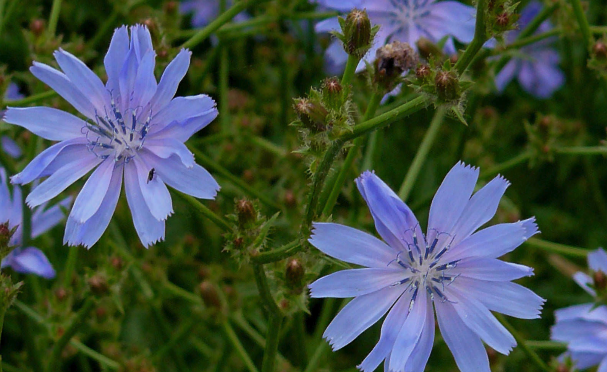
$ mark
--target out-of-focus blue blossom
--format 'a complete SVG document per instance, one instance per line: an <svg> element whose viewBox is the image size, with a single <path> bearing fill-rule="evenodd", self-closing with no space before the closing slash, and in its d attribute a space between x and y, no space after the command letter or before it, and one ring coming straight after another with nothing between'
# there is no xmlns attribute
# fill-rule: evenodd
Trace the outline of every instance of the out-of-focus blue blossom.
<svg viewBox="0 0 607 372"><path fill-rule="evenodd" d="M568 343L567 352L561 357L570 356L577 368L583 369L598 365L597 372L607 372L607 307L593 304L583 304L560 309L555 312L556 323L553 327L551 336L553 340ZM607 254L602 248L588 254L588 265L593 272L601 272L607 275ZM593 279L584 273L579 272L573 277L579 285L591 295L596 296Z"/></svg>
<svg viewBox="0 0 607 372"><path fill-rule="evenodd" d="M220 4L221 0L188 0L180 2L180 12L183 14L187 14L191 13L193 14L191 23L193 27L197 28L205 26L216 18L220 13ZM235 16L233 20L235 22L241 22L249 18L244 12ZM226 8L231 7L233 2L232 0L225 0Z"/></svg>
<svg viewBox="0 0 607 372"><path fill-rule="evenodd" d="M515 77L525 91L539 98L548 98L564 84L565 76L559 67L560 57L557 50L552 46L556 38L548 38L521 48L517 52L522 56L514 56L496 76L495 83L498 91L502 92ZM519 30L508 33L506 40L510 43L514 41L522 30L527 26L542 9L542 4L534 0L522 10L519 22ZM549 20L545 20L536 30L535 34L545 33L553 28Z"/></svg>
<svg viewBox="0 0 607 372"><path fill-rule="evenodd" d="M25 184L42 177L49 177L28 195L27 203L32 207L42 204L60 193L77 180L94 169L75 201L67 222L64 239L65 243L90 247L99 239L109 224L119 198L123 176L127 199L140 240L146 247L164 238L166 219L173 213L171 197L166 185L199 198L213 199L220 187L205 169L196 164L193 155L184 144L187 139L210 123L217 115L216 103L208 96L202 95L173 98L180 82L188 70L191 52L183 49L167 67L158 83L154 75L155 55L149 31L145 26L137 25L128 29L124 26L116 30L104 60L108 80L105 85L85 64L69 53L60 49L54 55L63 72L36 61L29 71L55 90L87 119L82 119L63 111L46 107L8 108L4 120L9 123L19 125L46 139L60 142L43 151L20 173L12 177L12 183Z"/></svg>
<svg viewBox="0 0 607 372"><path fill-rule="evenodd" d="M12 196L8 187L8 182L6 173L4 169L0 167L0 223L9 222L9 229L19 226L8 244L15 247L1 262L1 268L9 267L17 272L25 274L34 274L45 278L50 279L55 277L55 271L47 258L42 251L34 247L21 247L22 237L23 233L21 227L23 221L22 196L20 188L16 186L13 187ZM72 199L68 198L58 204L46 210L46 204L34 209L32 216L32 231L31 229L32 238L36 238L56 225L64 218L64 214L61 208L67 208Z"/></svg>
<svg viewBox="0 0 607 372"><path fill-rule="evenodd" d="M364 268L339 271L315 281L310 287L312 297L354 298L335 318L325 331L324 336L336 351L348 344L387 313L378 343L359 367L364 372L374 371L385 360L385 371L423 371L432 349L435 330L433 304L437 315L439 328L461 371L490 372L489 361L483 342L500 353L507 354L516 344L515 339L490 312L493 311L524 319L538 318L544 300L529 290L510 281L534 274L531 268L502 261L497 258L513 250L538 231L534 218L507 224L500 224L475 232L493 217L509 182L499 175L473 195L479 170L459 162L448 173L437 192L430 207L427 235L423 234L418 221L407 205L382 181L374 173L365 172L357 180L357 185L371 212L378 232L385 242L359 230L333 223L315 223L310 243L326 254Z"/></svg>
<svg viewBox="0 0 607 372"><path fill-rule="evenodd" d="M20 148L9 136L2 136L0 139L0 149L5 152L10 156L14 158L18 158L23 154ZM9 102L15 100L19 100L25 97L19 92L19 87L14 83L10 83L5 93L4 100L5 102ZM4 114L0 111L0 115Z"/></svg>
<svg viewBox="0 0 607 372"><path fill-rule="evenodd" d="M464 43L470 42L474 34L476 8L454 1L448 1L422 0L418 1L408 0L317 0L317 3L326 8L346 13L354 8L366 9L372 24L380 26L373 45L363 60L370 62L375 59L376 50L388 42L395 41L407 42L416 49L416 42L422 37L426 38L435 43L447 36L452 36ZM347 55L339 41L335 40L326 50L329 68L333 70L344 65L347 60ZM340 29L337 17L319 22L316 26L316 32L327 32ZM445 44L445 51L450 54L456 51L453 41L450 37ZM358 71L363 70L366 64L362 60L358 67Z"/></svg>

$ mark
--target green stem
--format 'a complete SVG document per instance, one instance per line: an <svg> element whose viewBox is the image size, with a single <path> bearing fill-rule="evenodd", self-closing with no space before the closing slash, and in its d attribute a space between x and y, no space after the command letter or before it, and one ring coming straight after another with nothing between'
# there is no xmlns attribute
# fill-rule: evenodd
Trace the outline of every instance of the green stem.
<svg viewBox="0 0 607 372"><path fill-rule="evenodd" d="M29 187L24 187L22 195L22 234L21 247L27 247L31 240L31 227L32 229L31 222L32 212L30 208L26 202L27 195L29 194Z"/></svg>
<svg viewBox="0 0 607 372"><path fill-rule="evenodd" d="M526 241L526 243L533 247L539 248L551 252L558 253L575 257L586 257L589 252L589 250L577 247L556 243L543 240L536 238L531 238Z"/></svg>
<svg viewBox="0 0 607 372"><path fill-rule="evenodd" d="M209 168L219 174L240 189L246 194L258 199L263 203L268 206L275 209L281 209L281 207L273 200L265 194L251 187L246 183L237 177L197 149L192 147L189 147L191 151L195 154L196 158L203 167Z"/></svg>
<svg viewBox="0 0 607 372"><path fill-rule="evenodd" d="M222 133L230 132L229 101L228 95L229 83L229 63L228 46L226 42L222 42L219 48L221 48L220 53L219 89L219 97L220 103L219 112Z"/></svg>
<svg viewBox="0 0 607 372"><path fill-rule="evenodd" d="M50 35L55 35L59 16L60 13L62 0L53 0L50 17L48 30Z"/></svg>
<svg viewBox="0 0 607 372"><path fill-rule="evenodd" d="M233 329L228 320L223 322L222 327L228 339L238 354L245 364L247 368L250 372L258 372L258 371L250 357L241 343Z"/></svg>
<svg viewBox="0 0 607 372"><path fill-rule="evenodd" d="M552 29L552 30L532 36L524 38L517 38L517 40L510 44L506 45L503 49L499 50L499 49L494 52L498 53L502 53L502 52L514 49L518 49L525 46L535 43L544 39L559 35L563 31L560 29Z"/></svg>
<svg viewBox="0 0 607 372"><path fill-rule="evenodd" d="M454 67L459 74L463 74L483 45L487 41L485 20L486 16L485 12L487 5L487 0L477 0L477 9L476 16L475 31L473 39L456 63Z"/></svg>
<svg viewBox="0 0 607 372"><path fill-rule="evenodd" d="M279 261L286 258L291 256L298 252L301 248L301 242L297 239L279 248L267 252L263 252L255 256L252 256L251 259L254 263L259 264L265 264Z"/></svg>
<svg viewBox="0 0 607 372"><path fill-rule="evenodd" d="M229 22L238 14L244 10L249 6L256 2L256 0L242 0L237 2L231 7L216 18L215 20L199 31L184 43L180 48L192 48L204 41L207 38L225 24Z"/></svg>
<svg viewBox="0 0 607 372"><path fill-rule="evenodd" d="M331 192L323 208L322 215L329 216L333 209L345 182L347 174L350 169L359 150L363 143L363 137L359 137L354 141L354 145L349 149L348 154L343 164L333 185L328 184L326 187L331 187ZM375 91L371 97L362 121L366 121L375 114L381 100L382 96Z"/></svg>
<svg viewBox="0 0 607 372"><path fill-rule="evenodd" d="M273 154L278 157L283 157L287 156L288 152L287 150L262 137L254 135L251 135L248 137L251 143Z"/></svg>
<svg viewBox="0 0 607 372"><path fill-rule="evenodd" d="M532 349L545 350L553 350L562 351L566 349L567 349L567 345L568 344L554 341L526 341L527 346Z"/></svg>
<svg viewBox="0 0 607 372"><path fill-rule="evenodd" d="M71 282L75 271L76 261L78 256L78 252L81 247L75 246L70 246L69 249L68 256L64 273L63 288L67 289L71 287Z"/></svg>
<svg viewBox="0 0 607 372"><path fill-rule="evenodd" d="M577 155L607 155L607 146L585 147L580 146L578 147L570 147L554 148L554 152L558 154Z"/></svg>
<svg viewBox="0 0 607 372"><path fill-rule="evenodd" d="M381 138L379 135L380 131L374 131L369 135L361 167L361 171L370 170L373 168L373 162L376 156Z"/></svg>
<svg viewBox="0 0 607 372"><path fill-rule="evenodd" d="M306 346L305 320L303 311L299 311L294 314L292 320L293 320L292 329L293 327L292 339L296 363L297 366L301 366L306 365L308 357Z"/></svg>
<svg viewBox="0 0 607 372"><path fill-rule="evenodd" d="M61 357L62 351L72 338L79 330L85 322L89 314L95 305L95 301L93 297L88 297L83 305L74 318L69 326L64 333L54 345L52 349L49 363L46 371L51 372L60 371Z"/></svg>
<svg viewBox="0 0 607 372"><path fill-rule="evenodd" d="M277 352L278 351L279 337L282 320L283 319L282 315L277 315L275 314L270 316L270 324L269 322L266 338L266 347L264 351L264 354L262 366L262 372L274 372L274 368Z"/></svg>
<svg viewBox="0 0 607 372"><path fill-rule="evenodd" d="M352 80L356 71L356 69L360 60L357 56L349 55L347 61L344 73L342 77L341 84L343 88L344 93L344 97L348 97Z"/></svg>
<svg viewBox="0 0 607 372"><path fill-rule="evenodd" d="M6 0L0 0L0 34L1 36L4 24L5 15L4 11L6 4ZM1 369L1 364L0 367Z"/></svg>
<svg viewBox="0 0 607 372"><path fill-rule="evenodd" d="M526 341L510 323L500 314L494 314L497 318L514 337L518 344L529 358L541 369L546 372L550 372L551 370L543 361L537 354L534 350L533 350L527 345Z"/></svg>
<svg viewBox="0 0 607 372"><path fill-rule="evenodd" d="M34 95L18 100L11 101L4 103L8 103L7 107L18 107L25 106L29 105L33 103L38 103L45 100L48 98L54 97L59 94L53 90L52 90Z"/></svg>
<svg viewBox="0 0 607 372"><path fill-rule="evenodd" d="M173 295L173 296L181 298L195 305L203 305L202 299L197 295L186 290L168 281L166 281L163 288L165 291Z"/></svg>
<svg viewBox="0 0 607 372"><path fill-rule="evenodd" d="M216 214L203 204L192 196L176 191L174 192L195 209L198 213L207 218L216 225L226 232L230 232L232 229L232 225L224 219Z"/></svg>
<svg viewBox="0 0 607 372"><path fill-rule="evenodd" d="M321 340L314 352L309 362L304 371L305 372L314 372L318 370L318 366L321 359L324 355L329 349L329 344L323 340Z"/></svg>
<svg viewBox="0 0 607 372"><path fill-rule="evenodd" d="M398 195L403 201L407 200L423 165L442 125L446 110L444 107L439 107L436 111L430 125L414 158L411 165L399 190Z"/></svg>
<svg viewBox="0 0 607 372"><path fill-rule="evenodd" d="M170 339L163 344L160 348L153 353L152 359L155 361L160 361L164 355L171 351L176 345L180 345L181 342L191 335L193 330L196 325L196 320L192 319L188 319L186 322L182 322L178 330L174 332Z"/></svg>
<svg viewBox="0 0 607 372"><path fill-rule="evenodd" d="M594 34L603 34L607 33L607 26L590 26L590 31Z"/></svg>
<svg viewBox="0 0 607 372"><path fill-rule="evenodd" d="M590 26L587 19L585 14L580 0L571 0L571 4L573 8L574 14L576 18L580 28L583 38L584 45L586 50L588 50L593 40L592 34L590 30Z"/></svg>
<svg viewBox="0 0 607 372"><path fill-rule="evenodd" d="M521 164L525 162L531 158L531 152L526 151L503 163L496 165L481 173L481 178L485 179L496 176L496 175Z"/></svg>
<svg viewBox="0 0 607 372"><path fill-rule="evenodd" d="M271 315L275 317L282 317L282 312L278 307L273 297L267 281L267 278L264 270L263 265L253 264L253 267L255 279L259 292L262 302Z"/></svg>
<svg viewBox="0 0 607 372"><path fill-rule="evenodd" d="M517 37L517 40L519 40L530 36L540 27L542 23L550 17L558 7L558 3L554 3L553 5L547 6L542 7L541 11L536 15L532 21L528 23L526 27L521 31Z"/></svg>

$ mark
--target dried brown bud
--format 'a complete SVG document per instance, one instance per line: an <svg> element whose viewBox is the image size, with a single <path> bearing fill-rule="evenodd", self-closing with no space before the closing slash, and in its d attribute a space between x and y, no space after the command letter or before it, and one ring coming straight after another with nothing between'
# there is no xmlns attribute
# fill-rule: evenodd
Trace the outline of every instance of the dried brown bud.
<svg viewBox="0 0 607 372"><path fill-rule="evenodd" d="M344 47L347 53L351 55L355 55L359 57L363 57L369 49L371 45L371 23L366 11L364 10L353 9L347 16L345 20L345 26L343 32L345 39Z"/></svg>
<svg viewBox="0 0 607 372"><path fill-rule="evenodd" d="M341 95L342 89L342 87L340 81L335 77L329 77L324 80L322 87L323 85L323 90L329 95Z"/></svg>
<svg viewBox="0 0 607 372"><path fill-rule="evenodd" d="M156 27L157 26L155 21L153 20L154 19L148 18L144 20L143 23L150 31L154 30Z"/></svg>
<svg viewBox="0 0 607 372"><path fill-rule="evenodd" d="M416 70L415 72L418 79L423 80L427 79L430 75L431 74L431 70L429 66L427 65L420 65Z"/></svg>
<svg viewBox="0 0 607 372"><path fill-rule="evenodd" d="M39 36L43 33L45 28L45 24L44 20L40 19L35 19L31 21L30 26L29 26L31 31L34 35L38 37Z"/></svg>
<svg viewBox="0 0 607 372"><path fill-rule="evenodd" d="M294 207L296 204L296 199L294 194L292 190L286 190L284 196L284 200L287 207Z"/></svg>
<svg viewBox="0 0 607 372"><path fill-rule="evenodd" d="M456 99L459 95L459 84L458 79L454 71L441 71L436 74L435 81L435 85L438 96L443 100L447 101Z"/></svg>
<svg viewBox="0 0 607 372"><path fill-rule="evenodd" d="M454 54L450 56L449 59L452 65L456 64L459 58L459 55L458 54Z"/></svg>
<svg viewBox="0 0 607 372"><path fill-rule="evenodd" d="M251 222L254 222L257 218L257 214L253 205L252 202L246 199L242 199L236 202L236 206L239 226L244 227Z"/></svg>
<svg viewBox="0 0 607 372"><path fill-rule="evenodd" d="M294 258L289 260L286 265L286 270L285 274L287 285L293 289L297 289L301 292L302 282L305 273L305 269L300 260Z"/></svg>
<svg viewBox="0 0 607 372"><path fill-rule="evenodd" d="M605 274L601 271L596 271L598 272L594 272L593 277L594 286L596 289L600 291L605 289L607 285L607 278Z"/></svg>
<svg viewBox="0 0 607 372"><path fill-rule="evenodd" d="M596 58L600 60L604 60L607 59L607 45L602 41L597 41L592 47L592 53L595 57Z"/></svg>
<svg viewBox="0 0 607 372"><path fill-rule="evenodd" d="M397 81L404 72L414 67L418 61L418 56L409 44L397 41L395 41L378 49L376 53L375 68L375 82L381 85L387 90L392 90L396 84Z"/></svg>
<svg viewBox="0 0 607 372"><path fill-rule="evenodd" d="M199 285L200 295L204 302L207 307L216 309L220 309L222 305L219 295L216 288L214 284L207 280L205 280Z"/></svg>
<svg viewBox="0 0 607 372"><path fill-rule="evenodd" d="M318 102L313 102L305 98L297 99L295 103L294 108L300 120L306 128L318 132L326 130L326 119L328 115L328 111Z"/></svg>
<svg viewBox="0 0 607 372"><path fill-rule="evenodd" d="M97 295L103 295L108 293L109 289L109 287L106 278L102 276L97 274L88 279L88 284L92 292Z"/></svg>
<svg viewBox="0 0 607 372"><path fill-rule="evenodd" d="M63 288L58 288L55 292L55 297L56 297L58 301L62 302L63 301L67 298L67 291Z"/></svg>

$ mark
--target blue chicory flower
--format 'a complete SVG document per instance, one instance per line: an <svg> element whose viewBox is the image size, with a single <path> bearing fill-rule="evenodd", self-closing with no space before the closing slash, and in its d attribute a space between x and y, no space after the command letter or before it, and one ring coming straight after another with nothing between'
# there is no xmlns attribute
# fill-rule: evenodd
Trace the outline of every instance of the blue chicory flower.
<svg viewBox="0 0 607 372"><path fill-rule="evenodd" d="M371 212L378 232L385 242L359 230L333 223L315 223L310 243L329 256L364 267L336 272L320 279L309 285L312 297L355 298L345 306L328 327L323 335L336 351L348 344L387 313L377 345L358 367L365 372L373 371L385 360L385 371L423 371L432 349L435 330L433 303L441 333L461 371L490 372L488 357L482 341L500 353L507 354L516 344L515 339L490 312L494 311L523 319L538 319L544 300L526 288L510 281L534 274L531 268L502 261L497 258L513 250L538 231L534 218L516 222L500 224L474 232L493 217L509 182L499 175L472 196L479 173L478 169L458 163L448 173L431 203L427 234L423 234L418 221L407 205L381 180L372 172L365 172L357 180L357 185Z"/></svg>
<svg viewBox="0 0 607 372"><path fill-rule="evenodd" d="M473 39L475 23L476 8L454 1L423 0L419 1L405 0L317 0L318 4L326 8L346 13L354 8L366 9L372 24L380 26L373 45L363 60L359 65L357 71L364 69L365 65L364 60L371 63L375 58L376 50L388 42L395 41L407 42L416 49L416 43L422 36L436 43L447 36L451 36L466 44ZM338 66L343 67L347 60L347 55L339 41L334 40L326 50L329 67L333 72ZM340 29L337 16L320 22L316 26L316 32L327 32ZM456 49L452 39L450 37L445 44L445 51L450 54L455 53Z"/></svg>
<svg viewBox="0 0 607 372"><path fill-rule="evenodd" d="M220 13L220 0L188 0L180 2L180 12L183 14L193 13L192 22L191 20L192 27L198 28L205 26L216 18ZM241 22L249 18L244 12L235 16L234 21L237 22ZM232 6L233 0L225 0L227 9Z"/></svg>
<svg viewBox="0 0 607 372"><path fill-rule="evenodd" d="M18 158L23 154L20 148L14 140L7 136L2 136L0 139L0 148L10 156L14 158ZM14 83L10 83L5 93L4 100L6 102L22 99L24 97L19 91L19 87ZM0 115L2 115L1 111Z"/></svg>
<svg viewBox="0 0 607 372"><path fill-rule="evenodd" d="M565 83L565 76L559 67L560 57L557 50L553 46L555 38L548 38L521 48L517 51L522 55L513 57L496 76L495 83L499 92L503 92L505 88L515 77L524 90L538 98L544 99L549 97ZM543 5L536 1L532 1L522 10L519 22L519 30L507 33L507 42L512 43L520 33L535 17L541 10ZM553 28L549 20L545 20L536 30L535 34L545 33Z"/></svg>
<svg viewBox="0 0 607 372"><path fill-rule="evenodd" d="M205 94L173 98L180 82L188 70L191 52L183 49L167 67L158 84L154 75L155 56L150 33L146 27L137 25L130 28L130 41L127 27L123 26L115 31L104 61L108 79L105 85L85 64L69 53L60 49L54 55L63 73L41 63L34 62L31 72L56 91L84 116L84 120L66 112L47 107L9 108L4 117L5 122L21 126L46 139L59 142L38 155L22 172L12 177L12 183L25 184L42 177L49 177L28 195L27 202L31 207L39 205L56 196L77 180L94 169L75 201L66 225L64 243L89 247L97 242L109 224L120 195L123 176L127 201L131 210L135 227L141 241L145 247L164 239L166 219L173 213L171 197L166 185L198 198L213 199L220 187L207 170L196 164L193 155L184 144L187 139L210 123L218 114L214 100Z"/></svg>
<svg viewBox="0 0 607 372"><path fill-rule="evenodd" d="M18 186L14 186L12 192L12 197L8 185L8 181L6 173L4 169L0 167L0 223L9 222L9 229L19 226L8 244L15 247L2 261L0 267L3 269L9 267L17 272L25 274L34 274L49 279L54 278L56 273L48 259L40 249L33 247L21 247L22 237L22 231L21 226L23 221L22 198L21 190ZM35 209L32 214L32 238L36 238L56 225L65 217L61 208L67 208L72 200L69 198L52 207L47 209L45 204Z"/></svg>
<svg viewBox="0 0 607 372"><path fill-rule="evenodd" d="M555 311L556 322L552 329L551 336L553 340L567 343L567 352L561 356L561 360L566 356L570 357L578 369L584 369L598 365L597 372L607 372L607 306L600 306L590 303L565 308ZM607 254L602 248L588 254L588 265L593 272L601 272L607 275ZM584 273L579 272L574 275L575 281L586 291L593 296L596 296L592 279Z"/></svg>

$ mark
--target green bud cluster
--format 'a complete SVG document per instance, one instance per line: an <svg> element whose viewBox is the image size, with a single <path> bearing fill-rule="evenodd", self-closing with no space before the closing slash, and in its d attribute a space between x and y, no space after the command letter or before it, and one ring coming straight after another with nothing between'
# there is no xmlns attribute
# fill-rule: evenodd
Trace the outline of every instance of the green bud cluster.
<svg viewBox="0 0 607 372"><path fill-rule="evenodd" d="M504 32L516 29L519 16L516 12L519 2L515 2L511 0L489 0L488 3L486 18L487 34L500 40L503 41Z"/></svg>
<svg viewBox="0 0 607 372"><path fill-rule="evenodd" d="M341 17L338 18L342 33L336 32L332 33L343 43L344 49L348 54L361 58L366 54L371 47L373 42L373 39L379 28L378 26L372 26L366 10L353 9L347 16L345 19Z"/></svg>

